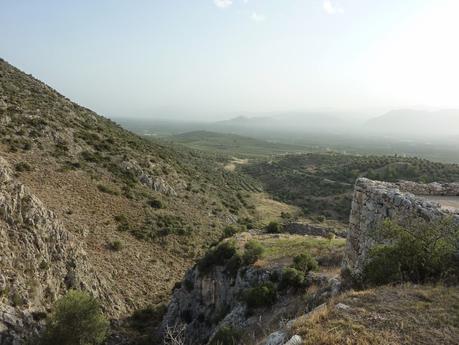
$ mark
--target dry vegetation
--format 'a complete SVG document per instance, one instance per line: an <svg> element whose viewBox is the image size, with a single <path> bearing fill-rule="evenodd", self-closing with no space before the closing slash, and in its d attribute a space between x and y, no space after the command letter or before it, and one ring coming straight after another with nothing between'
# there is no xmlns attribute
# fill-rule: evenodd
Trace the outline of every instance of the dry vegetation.
<svg viewBox="0 0 459 345"><path fill-rule="evenodd" d="M225 171L218 161L204 154L183 148L178 150L145 140L123 129L116 124L72 102L41 82L0 60L0 153L16 170L19 179L53 211L58 215L65 225L85 246L91 262L100 274L101 279L109 281L115 293L125 300L128 311L165 300L174 284L210 244L220 237L222 229L229 223L250 216L242 199L238 195L239 191L251 190L250 183L236 172ZM118 250L112 250L115 242L124 243ZM149 177L156 185L147 184Z"/></svg>
<svg viewBox="0 0 459 345"><path fill-rule="evenodd" d="M347 293L332 301L325 308L304 316L297 320L294 326L294 330L303 337L305 345L336 345L340 344L357 345L394 345L409 344L430 345L434 344L451 345L459 343L459 289L455 287L402 285L403 286L386 286L364 291ZM336 307L339 302L351 307L348 309Z"/></svg>

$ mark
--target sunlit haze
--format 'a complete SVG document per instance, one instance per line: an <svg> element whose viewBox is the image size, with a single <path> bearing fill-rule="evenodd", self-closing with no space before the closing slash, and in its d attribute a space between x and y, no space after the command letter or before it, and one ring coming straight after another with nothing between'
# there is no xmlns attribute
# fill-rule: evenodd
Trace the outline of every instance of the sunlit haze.
<svg viewBox="0 0 459 345"><path fill-rule="evenodd" d="M151 117L184 116L190 119L218 120L241 114L328 109L360 111L369 117L397 108L437 109L458 108L457 85L459 78L459 46L456 41L459 34L459 2L455 0L391 0L379 1L357 0L284 0L111 1L107 0L89 1L28 1L2 0L0 14L0 53L3 58L48 83L70 98L105 115L113 117Z"/></svg>

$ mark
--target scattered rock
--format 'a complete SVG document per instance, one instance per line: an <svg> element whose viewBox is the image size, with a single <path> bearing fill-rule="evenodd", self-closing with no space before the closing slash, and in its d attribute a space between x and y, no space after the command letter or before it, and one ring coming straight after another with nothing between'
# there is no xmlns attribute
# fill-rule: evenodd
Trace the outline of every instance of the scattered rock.
<svg viewBox="0 0 459 345"><path fill-rule="evenodd" d="M339 304L335 305L335 309L338 310L342 310L346 311L351 309L351 307L350 306L343 303L337 303Z"/></svg>
<svg viewBox="0 0 459 345"><path fill-rule="evenodd" d="M284 332L280 331L276 331L276 332L270 334L267 339L265 343L265 345L283 345L285 342L287 338L287 334Z"/></svg>
<svg viewBox="0 0 459 345"><path fill-rule="evenodd" d="M285 345L301 345L303 341L301 337L298 335L294 335L289 341L284 344Z"/></svg>

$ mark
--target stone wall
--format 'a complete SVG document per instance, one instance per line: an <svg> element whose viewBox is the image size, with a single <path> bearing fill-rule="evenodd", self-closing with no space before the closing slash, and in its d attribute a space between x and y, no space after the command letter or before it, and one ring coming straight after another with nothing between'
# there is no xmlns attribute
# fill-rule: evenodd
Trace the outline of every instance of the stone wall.
<svg viewBox="0 0 459 345"><path fill-rule="evenodd" d="M370 235L384 219L401 219L414 216L433 221L445 217L453 217L459 224L459 211L453 212L442 208L440 204L415 195L424 195L459 196L459 183L447 184L432 183L428 184L422 184L406 181L393 183L374 181L365 178L361 178L356 181L351 211L349 228L343 266L354 277L360 276L368 258L369 251L375 243Z"/></svg>
<svg viewBox="0 0 459 345"><path fill-rule="evenodd" d="M346 237L346 229L340 230L333 228L324 226L320 226L316 224L311 224L295 222L290 222L284 225L284 232L286 233L300 235L320 236L324 237L331 233L339 237Z"/></svg>

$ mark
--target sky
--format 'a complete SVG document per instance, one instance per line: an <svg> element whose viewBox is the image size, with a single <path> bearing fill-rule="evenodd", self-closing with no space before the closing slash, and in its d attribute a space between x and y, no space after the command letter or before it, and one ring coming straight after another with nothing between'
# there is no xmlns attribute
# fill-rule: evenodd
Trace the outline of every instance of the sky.
<svg viewBox="0 0 459 345"><path fill-rule="evenodd" d="M104 115L112 117L155 117L178 116L211 120L225 118L234 114L313 110L318 109L353 110L385 109L415 107L438 108L458 108L459 58L459 0L149 0L20 0L0 0L0 57L47 83L71 99Z"/></svg>

